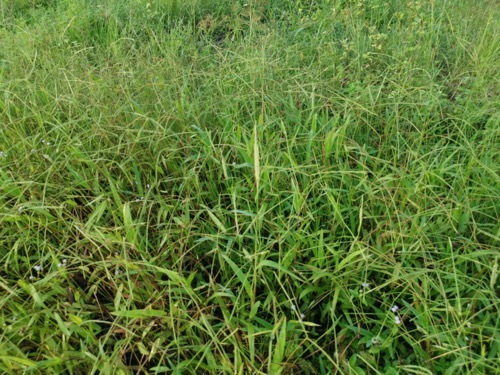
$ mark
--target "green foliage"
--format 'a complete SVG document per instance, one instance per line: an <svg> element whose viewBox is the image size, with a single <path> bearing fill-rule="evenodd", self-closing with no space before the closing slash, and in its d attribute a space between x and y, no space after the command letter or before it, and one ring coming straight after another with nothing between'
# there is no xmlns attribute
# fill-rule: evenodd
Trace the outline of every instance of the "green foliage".
<svg viewBox="0 0 500 375"><path fill-rule="evenodd" d="M0 371L7 374L28 373L112 374L153 373L457 374L494 373L499 354L497 281L499 224L498 133L498 12L492 1L468 2L396 0L248 1L163 0L89 1L8 1L0 3L0 294Z"/></svg>

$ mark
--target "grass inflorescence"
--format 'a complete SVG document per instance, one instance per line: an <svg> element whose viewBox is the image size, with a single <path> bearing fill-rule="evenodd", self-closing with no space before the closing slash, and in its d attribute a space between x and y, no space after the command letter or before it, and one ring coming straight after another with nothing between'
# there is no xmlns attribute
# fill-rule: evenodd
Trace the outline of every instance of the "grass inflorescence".
<svg viewBox="0 0 500 375"><path fill-rule="evenodd" d="M81 374L279 374L491 374L497 371L499 352L498 315L499 165L499 16L495 1L333 0L250 0L246 1L172 0L8 0L0 2L0 373Z"/></svg>

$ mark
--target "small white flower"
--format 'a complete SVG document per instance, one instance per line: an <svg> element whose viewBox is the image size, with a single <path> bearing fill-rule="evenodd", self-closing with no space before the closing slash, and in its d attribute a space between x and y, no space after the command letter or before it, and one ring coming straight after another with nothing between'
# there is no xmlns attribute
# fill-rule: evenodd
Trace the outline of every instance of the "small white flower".
<svg viewBox="0 0 500 375"><path fill-rule="evenodd" d="M62 263L58 263L57 267L59 268L64 266L63 265Z"/></svg>
<svg viewBox="0 0 500 375"><path fill-rule="evenodd" d="M23 210L24 208L24 206L20 206L18 209L19 212Z"/></svg>
<svg viewBox="0 0 500 375"><path fill-rule="evenodd" d="M29 280L34 280L35 277L32 275L30 277L29 275Z"/></svg>
<svg viewBox="0 0 500 375"><path fill-rule="evenodd" d="M379 345L381 342L380 338L378 336L374 336L371 340L371 345Z"/></svg>
<svg viewBox="0 0 500 375"><path fill-rule="evenodd" d="M147 186L148 190L150 188L150 184L147 184L146 188Z"/></svg>
<svg viewBox="0 0 500 375"><path fill-rule="evenodd" d="M469 303L467 305L468 310L469 309L473 306Z"/></svg>
<svg viewBox="0 0 500 375"><path fill-rule="evenodd" d="M366 282L364 282L361 284L363 288L368 288L370 285L370 283Z"/></svg>
<svg viewBox="0 0 500 375"><path fill-rule="evenodd" d="M118 270L119 269L115 270L115 276L119 276L120 275L120 271Z"/></svg>
<svg viewBox="0 0 500 375"><path fill-rule="evenodd" d="M466 326L467 324L467 327L471 328L470 327L472 326L471 322L467 322Z"/></svg>
<svg viewBox="0 0 500 375"><path fill-rule="evenodd" d="M469 338L467 336L464 338L466 342L467 340L468 342Z"/></svg>
<svg viewBox="0 0 500 375"><path fill-rule="evenodd" d="M63 264L66 264L67 263L67 259L65 257L62 261Z"/></svg>
<svg viewBox="0 0 500 375"><path fill-rule="evenodd" d="M41 143L45 143L47 141L44 139L42 139Z"/></svg>
<svg viewBox="0 0 500 375"><path fill-rule="evenodd" d="M303 313L301 313L300 316L300 320L303 320L305 318L305 314Z"/></svg>
<svg viewBox="0 0 500 375"><path fill-rule="evenodd" d="M291 310L294 311L296 311L296 307L293 303L291 306Z"/></svg>
<svg viewBox="0 0 500 375"><path fill-rule="evenodd" d="M398 316L397 317L396 315L395 320L396 325L400 325L402 322L401 318Z"/></svg>
<svg viewBox="0 0 500 375"><path fill-rule="evenodd" d="M33 268L38 272L40 272L42 270L42 266L38 265L35 265Z"/></svg>
<svg viewBox="0 0 500 375"><path fill-rule="evenodd" d="M392 312L395 313L399 310L399 307L396 305L394 305L391 309Z"/></svg>

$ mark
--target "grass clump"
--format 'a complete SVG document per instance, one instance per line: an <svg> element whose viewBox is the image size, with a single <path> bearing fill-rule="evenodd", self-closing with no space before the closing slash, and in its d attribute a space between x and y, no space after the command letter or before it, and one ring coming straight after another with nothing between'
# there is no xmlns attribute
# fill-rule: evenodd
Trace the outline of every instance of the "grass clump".
<svg viewBox="0 0 500 375"><path fill-rule="evenodd" d="M498 298L497 293L499 221L498 135L498 12L493 1L468 2L434 1L220 1L9 1L0 3L0 325L0 368L3 373L137 374L174 373L391 374L428 373L449 374L494 373L498 359Z"/></svg>

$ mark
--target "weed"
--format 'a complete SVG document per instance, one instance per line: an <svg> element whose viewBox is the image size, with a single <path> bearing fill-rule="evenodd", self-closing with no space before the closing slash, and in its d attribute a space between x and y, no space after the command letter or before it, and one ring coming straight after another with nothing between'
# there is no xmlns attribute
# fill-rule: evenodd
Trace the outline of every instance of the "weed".
<svg viewBox="0 0 500 375"><path fill-rule="evenodd" d="M494 373L498 362L498 125L498 11L493 1L466 2L405 0L237 1L174 0L52 1L8 0L0 3L0 124L0 369L2 373L132 374L161 373L451 374Z"/></svg>

